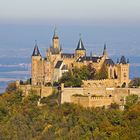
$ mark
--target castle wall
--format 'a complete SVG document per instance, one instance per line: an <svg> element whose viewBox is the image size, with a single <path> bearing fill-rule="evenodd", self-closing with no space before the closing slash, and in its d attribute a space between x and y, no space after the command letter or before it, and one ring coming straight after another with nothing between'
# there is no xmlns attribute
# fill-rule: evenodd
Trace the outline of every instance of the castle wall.
<svg viewBox="0 0 140 140"><path fill-rule="evenodd" d="M110 105L112 102L113 104L113 98L111 97L89 97L91 96L84 97L78 96L80 97L76 96L72 96L71 99L72 103L80 105L84 107L101 107L105 106L106 107Z"/></svg>
<svg viewBox="0 0 140 140"><path fill-rule="evenodd" d="M85 88L84 86L83 90L83 94L86 95L94 95L92 94L96 95L94 94L101 95L106 95L106 88L100 87L102 88L93 88L95 87Z"/></svg>
<svg viewBox="0 0 140 140"><path fill-rule="evenodd" d="M135 89L133 88L94 88L96 89L89 87L85 89L83 88L63 88L61 95L61 102L62 104L66 102L71 103L73 103L81 105L85 107L97 107L108 106L112 104L110 103L116 103L120 105L120 106L124 105L125 99L128 95L134 94L139 96L140 98L140 88ZM90 91L90 95L89 93Z"/></svg>
<svg viewBox="0 0 140 140"><path fill-rule="evenodd" d="M111 103L115 102L113 101L113 97L91 97L89 101L89 107L104 107L102 106L109 107L107 106L111 105Z"/></svg>
<svg viewBox="0 0 140 140"><path fill-rule="evenodd" d="M107 88L111 87L109 88L113 87L117 87L118 85L118 80L116 79L106 79L102 80L85 80L87 81L83 80L83 87L87 88L91 87L89 88L100 88L103 87L101 88L105 87L103 88L109 87Z"/></svg>
<svg viewBox="0 0 140 140"><path fill-rule="evenodd" d="M83 96L83 88L65 88L62 90L61 97L61 102L62 104L66 102L71 103L71 96L77 94L82 94Z"/></svg>
<svg viewBox="0 0 140 140"><path fill-rule="evenodd" d="M76 96L78 97L72 96L71 95L71 99L70 97L72 103L80 105L84 107L89 107L89 97L80 97Z"/></svg>
<svg viewBox="0 0 140 140"><path fill-rule="evenodd" d="M24 96L28 96L31 91L35 91L36 94L41 97L41 98L50 96L53 92L54 88L53 87L49 87L41 86L43 87L38 86L26 85L19 85L19 87L18 88L23 91Z"/></svg>

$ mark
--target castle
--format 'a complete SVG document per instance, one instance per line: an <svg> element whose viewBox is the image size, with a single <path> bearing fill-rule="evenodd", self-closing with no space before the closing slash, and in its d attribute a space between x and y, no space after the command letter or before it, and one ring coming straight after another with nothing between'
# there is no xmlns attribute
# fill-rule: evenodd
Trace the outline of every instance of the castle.
<svg viewBox="0 0 140 140"><path fill-rule="evenodd" d="M36 42L32 56L32 68L31 72L32 76L32 85L35 86L44 85L44 87L47 83L51 83L53 85L54 82L58 82L58 80L62 77L63 73L67 72L73 68L76 67L80 68L81 67L86 65L86 66L90 64L98 71L102 68L103 65L106 65L108 74L108 79L112 80L113 82L113 86L118 87L122 87L120 86L125 85L127 88L129 81L130 83L129 76L129 60L126 61L126 57L122 56L119 61L119 58L115 64L112 59L109 58L107 51L106 45L105 43L104 48L102 56L92 56L92 54L91 53L88 57L87 52L82 40L80 36L80 38L77 46L74 53L63 53L62 49L60 45L59 37L56 32L56 28L52 39L52 45L47 49L46 53L46 57L44 59L41 55L37 44Z"/></svg>
<svg viewBox="0 0 140 140"><path fill-rule="evenodd" d="M74 53L63 53L60 43L59 38L55 29L52 41L52 45L47 49L45 58L42 57L38 46L36 42L32 56L31 73L32 75L31 80L31 84L23 84L19 81L16 82L17 87L23 91L24 96L29 95L32 90L37 94L40 98L47 97L52 94L54 90L58 91L59 95L59 103L63 104L65 102L69 103L73 103L81 105L85 107L104 107L102 106L108 107L113 103L117 103L123 109L125 102L125 98L129 95L134 94L140 96L140 88L129 88L128 86L130 81L129 76L129 60L126 61L126 59L123 55L120 59L118 59L116 63L111 59L109 57L107 51L106 45L105 43L102 56L92 56L92 53L88 57L87 52L82 40L80 36L79 41ZM76 67L80 68L84 66L88 66L88 65L92 66L97 72L104 71L103 66L105 66L107 75L107 79L93 80L83 80L81 87L65 87L64 83L61 83L61 86L57 87L53 86L54 82L58 82L64 73L71 71ZM40 101L39 104L40 106Z"/></svg>

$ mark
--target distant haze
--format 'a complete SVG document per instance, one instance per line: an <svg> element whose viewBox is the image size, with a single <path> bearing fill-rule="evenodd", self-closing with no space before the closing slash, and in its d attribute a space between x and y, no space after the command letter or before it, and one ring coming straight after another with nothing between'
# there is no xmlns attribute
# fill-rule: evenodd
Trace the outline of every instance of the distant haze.
<svg viewBox="0 0 140 140"><path fill-rule="evenodd" d="M0 3L0 22L3 23L40 23L59 24L63 25L64 24L89 24L93 23L100 24L106 24L110 23L115 24L121 24L140 23L140 0L1 0Z"/></svg>
<svg viewBox="0 0 140 140"><path fill-rule="evenodd" d="M34 45L34 40L37 40L39 47L44 56L46 48L50 46L54 28L56 25L63 49L63 51L72 52L76 47L79 38L79 34L81 33L84 44L88 51L88 54L91 50L95 55L101 55L102 53L104 43L106 43L108 51L110 56L118 56L122 55L133 56L140 56L140 16L140 0L0 0L0 57L5 57L9 56L14 57L28 57L31 55Z"/></svg>

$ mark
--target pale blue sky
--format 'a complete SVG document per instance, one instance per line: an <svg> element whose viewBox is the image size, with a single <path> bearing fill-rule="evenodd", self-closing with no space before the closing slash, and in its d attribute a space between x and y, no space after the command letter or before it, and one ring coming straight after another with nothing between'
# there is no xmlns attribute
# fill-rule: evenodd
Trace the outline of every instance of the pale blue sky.
<svg viewBox="0 0 140 140"><path fill-rule="evenodd" d="M81 21L81 24L86 23L130 23L140 23L140 0L0 0L0 23L15 23L22 22L26 23L33 22L40 22L38 23L44 22L52 24L56 24L61 23L59 24L68 23L78 23L78 25Z"/></svg>

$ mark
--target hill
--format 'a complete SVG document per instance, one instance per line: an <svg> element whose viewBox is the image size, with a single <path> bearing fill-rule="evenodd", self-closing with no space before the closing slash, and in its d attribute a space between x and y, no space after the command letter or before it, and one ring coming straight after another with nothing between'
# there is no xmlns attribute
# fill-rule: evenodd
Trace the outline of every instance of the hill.
<svg viewBox="0 0 140 140"><path fill-rule="evenodd" d="M59 105L57 98L59 94L55 92L50 96L41 100L42 103L44 103L44 106L37 106L38 98L32 90L28 97L22 97L22 92L17 90L13 88L10 88L10 91L7 87L6 93L0 96L0 139L5 140L5 139L18 140L78 140L129 140L133 139L137 140L140 139L140 103L132 102L128 102L125 110L123 111L117 109L117 105L112 105L109 109L99 108L85 108L72 104L67 104Z"/></svg>

